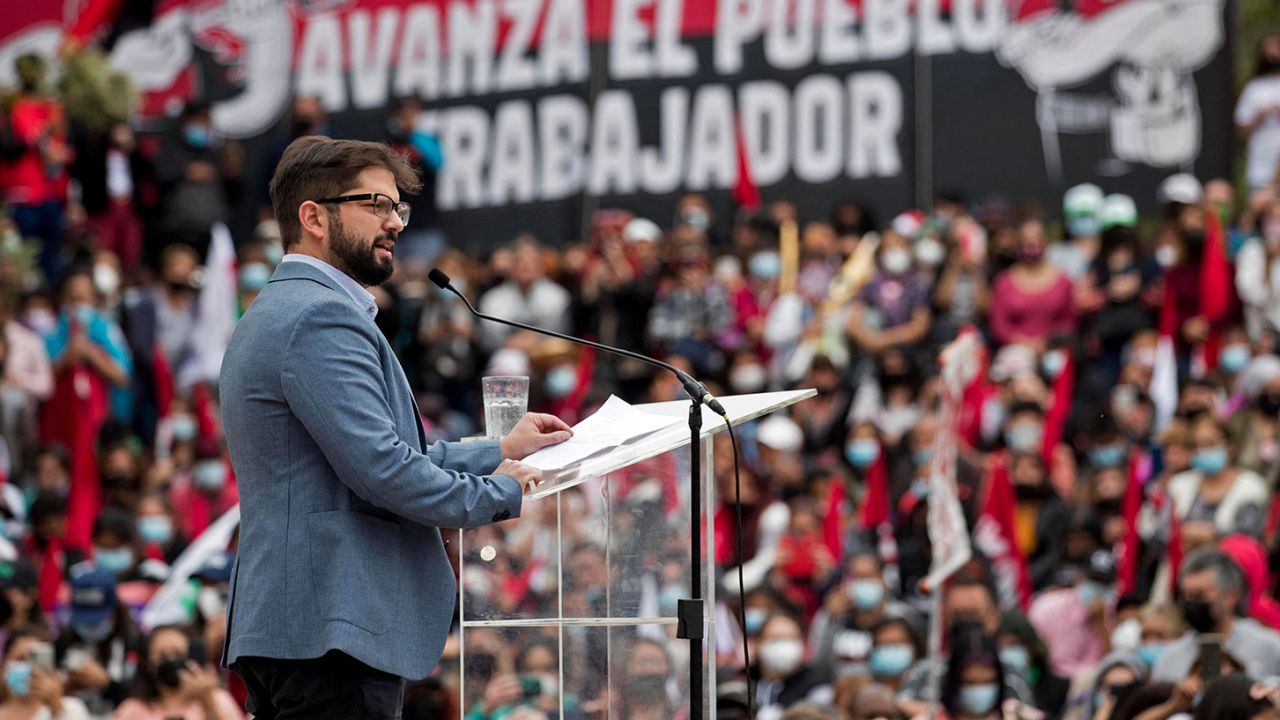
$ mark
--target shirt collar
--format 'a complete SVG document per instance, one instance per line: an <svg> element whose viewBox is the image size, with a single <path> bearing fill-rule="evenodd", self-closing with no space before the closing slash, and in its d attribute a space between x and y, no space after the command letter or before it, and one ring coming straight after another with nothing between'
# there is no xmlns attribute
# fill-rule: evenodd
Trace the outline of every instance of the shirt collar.
<svg viewBox="0 0 1280 720"><path fill-rule="evenodd" d="M378 310L375 298L369 291L344 272L338 269L322 260L309 255L298 253L289 253L282 258L280 262L301 262L312 266L320 270L336 282L344 290L371 319L375 318Z"/></svg>

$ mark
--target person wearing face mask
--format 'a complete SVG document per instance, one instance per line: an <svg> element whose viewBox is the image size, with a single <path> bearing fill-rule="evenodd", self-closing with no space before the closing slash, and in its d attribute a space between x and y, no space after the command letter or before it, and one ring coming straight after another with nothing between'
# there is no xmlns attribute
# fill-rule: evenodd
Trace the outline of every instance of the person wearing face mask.
<svg viewBox="0 0 1280 720"><path fill-rule="evenodd" d="M171 720L175 718L186 720L239 720L245 716L230 693L224 689L218 674L193 655L190 637L182 628L175 626L160 626L153 630L147 638L139 668L134 696L124 701L111 716L113 720Z"/></svg>
<svg viewBox="0 0 1280 720"><path fill-rule="evenodd" d="M182 244L174 244L166 247L160 256L158 276L150 285L132 297L124 306L124 321L125 335L135 367L135 401L134 430L143 438L154 438L159 417L157 389L161 373L168 372L170 381L178 376L184 360L194 351L197 289L192 281L201 262L195 248Z"/></svg>
<svg viewBox="0 0 1280 720"><path fill-rule="evenodd" d="M237 484L230 475L230 465L222 455L198 457L189 473L183 473L175 477L170 490L170 500L180 521L182 531L187 537L196 538L207 528L209 524L239 502L239 492Z"/></svg>
<svg viewBox="0 0 1280 720"><path fill-rule="evenodd" d="M1271 198L1262 206L1258 215L1257 235L1246 241L1237 254L1235 266L1235 288L1244 306L1246 326L1250 331L1251 336L1256 337L1265 329L1280 330L1280 201Z"/></svg>
<svg viewBox="0 0 1280 720"><path fill-rule="evenodd" d="M1062 543L1067 523L1067 506L1050 484L1040 453L1015 452L1008 456L1009 477L1015 494L1014 520L1014 535L1019 551L1028 561L1028 570L1033 590L1039 590L1049 585L1054 574L1062 565L1064 554Z"/></svg>
<svg viewBox="0 0 1280 720"><path fill-rule="evenodd" d="M1073 282L1083 280L1094 262L1100 250L1101 219L1105 198L1103 191L1098 186L1091 183L1083 183L1067 190L1063 197L1063 217L1065 228L1064 241L1048 248L1045 255L1048 262L1066 274Z"/></svg>
<svg viewBox="0 0 1280 720"><path fill-rule="evenodd" d="M88 269L76 268L64 275L60 292L61 302L57 325L45 338L46 348L52 361L55 380L54 395L43 405L41 419L41 437L44 442L56 441L71 449L81 448L86 435L95 439L102 426L112 414L123 421L131 415L131 400L128 388L132 372L131 356L117 324L97 310L100 299L94 287L92 275Z"/></svg>
<svg viewBox="0 0 1280 720"><path fill-rule="evenodd" d="M1238 467L1256 472L1263 477L1275 477L1280 470L1280 359L1272 355L1264 355L1251 360L1242 373L1239 384L1242 405L1226 421L1232 449L1231 460Z"/></svg>
<svg viewBox="0 0 1280 720"><path fill-rule="evenodd" d="M1260 538L1263 531L1270 496L1266 482L1254 472L1231 465L1226 427L1218 420L1206 415L1196 420L1191 427L1194 451L1191 470L1169 478L1168 493L1173 502L1173 510L1180 520L1181 539L1184 550L1215 542L1218 538L1234 532Z"/></svg>
<svg viewBox="0 0 1280 720"><path fill-rule="evenodd" d="M159 200L153 222L147 222L146 254L154 259L161 248L173 243L184 243L194 248L200 258L204 258L209 248L211 228L216 223L228 221L233 200L241 194L244 151L237 142L225 140L214 130L210 103L203 101L192 101L184 108L171 132L163 137L154 164Z"/></svg>
<svg viewBox="0 0 1280 720"><path fill-rule="evenodd" d="M138 210L144 199L142 189L149 172L149 163L140 151L132 129L127 122L116 122L103 129L85 129L76 135L75 155L71 165L72 174L80 182L80 199L100 248L116 254L125 270L132 272L140 263L142 246L142 228Z"/></svg>
<svg viewBox="0 0 1280 720"><path fill-rule="evenodd" d="M879 557L871 548L861 548L854 551L846 561L838 586L827 594L822 609L814 616L809 633L809 644L814 650L813 666L832 677L865 676L871 672L868 663L874 641L872 631L880 623L891 617L918 620L919 616L912 608L896 600L885 584L883 567Z"/></svg>
<svg viewBox="0 0 1280 720"><path fill-rule="evenodd" d="M1112 554L1105 550L1096 550L1088 558L1074 586L1046 591L1032 601L1027 617L1048 646L1049 668L1061 677L1074 678L1095 665L1110 648L1110 638L1114 616L1116 568Z"/></svg>
<svg viewBox="0 0 1280 720"><path fill-rule="evenodd" d="M1229 556L1217 549L1205 547L1192 552L1184 559L1178 575L1179 604L1190 631L1166 644L1155 663L1151 675L1152 681L1180 682L1190 674L1198 657L1201 637L1206 634L1222 635L1221 647L1223 659L1230 658L1252 677L1269 677L1280 674L1280 634L1249 618L1241 616L1242 604L1247 600L1248 588L1243 572Z"/></svg>
<svg viewBox="0 0 1280 720"><path fill-rule="evenodd" d="M848 430L848 414L853 402L853 395L841 371L826 354L816 354L813 359L801 387L814 387L818 392L817 396L807 401L805 411L794 418L804 432L804 449L807 454L816 455L845 441Z"/></svg>
<svg viewBox="0 0 1280 720"><path fill-rule="evenodd" d="M997 275L993 283L989 324L993 339L1001 345L1017 342L1029 345L1038 350L1043 349L1048 338L1056 335L1069 334L1077 329L1070 278L1045 260L1047 237L1042 220L1027 220L1020 226L1018 246L1019 260L1013 266Z"/></svg>
<svg viewBox="0 0 1280 720"><path fill-rule="evenodd" d="M1256 57L1255 74L1243 88L1234 110L1234 124L1246 142L1246 180L1250 189L1255 191L1273 186L1280 163L1280 34L1272 32L1263 36L1259 42Z"/></svg>
<svg viewBox="0 0 1280 720"><path fill-rule="evenodd" d="M1024 675L1033 693L1032 705L1050 717L1058 716L1067 700L1070 688L1070 681L1052 672L1048 665L1048 647L1024 614L1017 610L1007 610L1002 613L996 639L1000 661L1007 673Z"/></svg>
<svg viewBox="0 0 1280 720"><path fill-rule="evenodd" d="M922 645L915 630L905 619L890 617L882 620L872 629L873 647L868 659L868 666L871 674L875 681L885 685L896 691L900 688L908 670L923 653Z"/></svg>
<svg viewBox="0 0 1280 720"><path fill-rule="evenodd" d="M136 507L136 532L146 557L172 564L187 546L187 538L176 526L174 510L167 496L161 492L155 491L143 495L139 500Z"/></svg>
<svg viewBox="0 0 1280 720"><path fill-rule="evenodd" d="M1109 239L1111 243L1091 268L1085 282L1088 288L1082 292L1092 297L1092 306L1080 311L1088 313L1083 324L1084 345L1092 349L1090 371L1101 385L1108 387L1115 384L1121 369L1121 360L1126 346L1136 333L1155 326L1153 308L1148 305L1145 293L1158 275L1158 268L1144 261L1136 232L1125 228L1117 228Z"/></svg>
<svg viewBox="0 0 1280 720"><path fill-rule="evenodd" d="M889 227L883 233L876 253L877 269L870 281L857 295L850 310L846 325L846 332L858 350L874 356L896 347L911 346L926 338L931 325L930 297L931 291L928 281L912 268L914 263L908 239Z"/></svg>
<svg viewBox="0 0 1280 720"><path fill-rule="evenodd" d="M1125 704L1134 693L1146 682L1148 669L1134 653L1126 651L1118 651L1108 655L1099 662L1094 672L1082 674L1073 687L1073 692L1068 709L1064 715L1065 720L1091 720L1114 717L1113 713Z"/></svg>
<svg viewBox="0 0 1280 720"><path fill-rule="evenodd" d="M950 648L951 657L942 685L942 703L949 717L955 720L994 720L1001 719L1006 697L1004 689L1004 672L993 641L980 627L967 623L961 623L952 629Z"/></svg>
<svg viewBox="0 0 1280 720"><path fill-rule="evenodd" d="M67 692L85 701L92 713L105 714L127 697L137 670L136 658L141 650L142 638L126 607L119 602L115 577L109 572L82 563L71 567L71 609L69 629L59 634L55 644L55 652L58 666L67 673Z"/></svg>
<svg viewBox="0 0 1280 720"><path fill-rule="evenodd" d="M62 269L63 212L68 200L68 166L74 151L68 141L68 121L60 102L48 94L46 79L49 63L42 55L26 53L15 59L13 68L18 82L17 94L8 101L6 110L7 130L16 148L16 155L6 158L4 200L22 237L38 238L40 242L40 267L48 280L56 282Z"/></svg>
<svg viewBox="0 0 1280 720"><path fill-rule="evenodd" d="M627 689L622 695L623 712L620 716L640 720L668 720L676 715L668 687L671 683L672 667L667 648L662 644L646 638L637 638L631 645L626 667Z"/></svg>
<svg viewBox="0 0 1280 720"><path fill-rule="evenodd" d="M47 640L45 629L32 627L18 630L6 641L3 659L3 699L0 703L0 718L38 718L44 720L90 720L90 713L84 702L77 698L64 695L65 685L58 672L45 664L52 656L52 649Z"/></svg>
<svg viewBox="0 0 1280 720"><path fill-rule="evenodd" d="M829 680L806 662L805 644L800 623L795 617L781 613L776 613L767 619L761 632L760 642L752 656L755 666L751 672L756 678L754 686L756 705L761 717L779 715L783 709L799 702L830 702L834 696Z"/></svg>

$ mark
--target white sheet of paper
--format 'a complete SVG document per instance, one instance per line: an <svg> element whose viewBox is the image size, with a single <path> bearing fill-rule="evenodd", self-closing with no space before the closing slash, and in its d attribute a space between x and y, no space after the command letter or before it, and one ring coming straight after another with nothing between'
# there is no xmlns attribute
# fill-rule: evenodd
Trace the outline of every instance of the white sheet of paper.
<svg viewBox="0 0 1280 720"><path fill-rule="evenodd" d="M526 457L523 462L544 471L559 470L599 452L610 449L683 421L681 417L658 415L638 410L622 399L612 395L599 410L573 427L574 435L570 440L541 450Z"/></svg>

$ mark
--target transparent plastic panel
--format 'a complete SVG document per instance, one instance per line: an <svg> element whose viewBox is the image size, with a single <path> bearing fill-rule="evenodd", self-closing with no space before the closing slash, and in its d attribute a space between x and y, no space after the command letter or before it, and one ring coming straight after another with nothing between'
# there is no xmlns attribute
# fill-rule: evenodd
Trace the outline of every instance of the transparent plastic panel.
<svg viewBox="0 0 1280 720"><path fill-rule="evenodd" d="M526 499L519 518L500 523L462 531L461 577L463 618L467 621L493 622L526 619L550 619L558 616L560 547L559 543L557 497L549 496L538 499Z"/></svg>

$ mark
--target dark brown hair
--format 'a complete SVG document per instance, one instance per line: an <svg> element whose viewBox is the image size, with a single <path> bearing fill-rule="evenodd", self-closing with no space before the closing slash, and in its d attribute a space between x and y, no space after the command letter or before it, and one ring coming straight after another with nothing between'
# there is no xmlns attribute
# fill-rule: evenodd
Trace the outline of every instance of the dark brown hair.
<svg viewBox="0 0 1280 720"><path fill-rule="evenodd" d="M287 147L272 177L269 188L273 211L279 224L284 248L288 249L301 240L301 227L298 217L298 209L303 202L342 195L353 187L357 175L366 168L378 167L390 170L399 189L412 193L422 188L419 174L403 156L381 143L350 140L336 140L322 136L307 136L296 140Z"/></svg>

